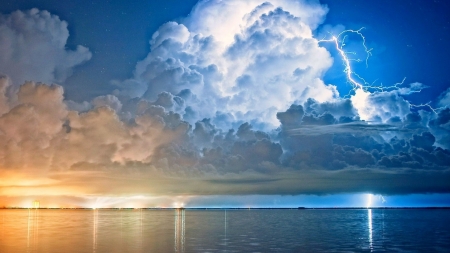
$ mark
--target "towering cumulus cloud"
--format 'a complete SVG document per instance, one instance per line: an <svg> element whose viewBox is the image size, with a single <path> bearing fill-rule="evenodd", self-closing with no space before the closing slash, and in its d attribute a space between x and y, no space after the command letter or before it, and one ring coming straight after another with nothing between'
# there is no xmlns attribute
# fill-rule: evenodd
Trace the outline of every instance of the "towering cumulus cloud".
<svg viewBox="0 0 450 253"><path fill-rule="evenodd" d="M90 59L91 55L88 49L82 46L78 46L75 50L66 50L66 44L69 34L66 22L53 15L46 11L41 11L37 9L33 9L24 12L20 11L16 11L8 15L0 15L0 73L7 74L12 80L15 85L19 85L26 81L37 81L49 83L64 81L72 72L72 68Z"/></svg>
<svg viewBox="0 0 450 253"><path fill-rule="evenodd" d="M69 75L73 67L90 59L89 49L80 46L74 50L68 50L65 45L68 37L67 24L44 10L17 11L0 17L0 128L0 176L7 179L0 182L0 194L6 195L139 196L161 195L178 196L221 194L316 194L350 192L370 192L387 194L439 192L449 192L450 140L448 93L442 94L437 103L443 107L437 110L412 110L406 95L424 86L417 83L375 92L356 88L349 98L340 97L335 86L349 84L325 84L322 78L334 59L312 34L324 19L327 9L316 2L279 0L268 1L204 0L196 5L189 16L179 22L166 22L150 38L150 53L136 65L133 78L112 83L117 87L113 94L106 94L89 101L64 101L63 87L50 83L62 81Z"/></svg>
<svg viewBox="0 0 450 253"><path fill-rule="evenodd" d="M135 72L135 79L127 82L127 92L151 100L155 99L161 92L166 91L185 100L187 106L180 113L192 123L206 117L218 124L225 124L224 119L253 121L257 124L270 128L278 125L275 115L277 111L285 109L293 102L303 102L310 97L322 102L338 96L335 87L323 83L321 77L332 62L330 54L318 45L318 41L312 35L312 30L323 20L326 10L318 4L310 5L301 2L287 1L262 2L258 1L202 1L193 9L191 14L182 23L170 22L163 25L154 33L151 42L151 51L145 59L137 64ZM128 84L139 83L136 87Z"/></svg>

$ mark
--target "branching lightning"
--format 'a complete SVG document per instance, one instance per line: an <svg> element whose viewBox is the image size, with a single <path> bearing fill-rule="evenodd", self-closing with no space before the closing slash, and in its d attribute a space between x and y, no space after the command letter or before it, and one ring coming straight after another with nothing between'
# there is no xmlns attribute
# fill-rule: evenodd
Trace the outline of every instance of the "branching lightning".
<svg viewBox="0 0 450 253"><path fill-rule="evenodd" d="M429 102L421 104L415 105L410 103L410 107L413 108L428 108L436 114L441 110L446 108L444 107L435 108L430 105L431 103L431 101L429 101Z"/></svg>
<svg viewBox="0 0 450 253"><path fill-rule="evenodd" d="M357 56L357 52L347 51L344 49L346 45L345 42L349 34L355 34L361 38L363 47L366 55L365 60L366 67L368 67L368 61L372 53L373 48L367 48L366 39L361 31L365 28L363 26L361 29L355 30L348 29L343 31L336 36L331 34L331 38L327 39L323 38L317 42L326 42L333 43L343 62L344 66L344 71L347 80L353 87L344 98L349 97L359 89L367 92L374 93L392 91L399 91L399 94L404 95L409 95L415 93L420 93L425 87L400 88L405 83L406 77L401 81L390 86L386 86L382 84L378 85L374 85L375 81L372 83L367 82L365 79L353 71L351 63L352 61L359 62L363 61L359 58L353 58L349 56ZM409 100L410 108L427 108L437 114L442 108L435 108L431 106L431 102L420 104L412 104Z"/></svg>
<svg viewBox="0 0 450 253"><path fill-rule="evenodd" d="M340 55L343 61L345 67L344 71L346 74L347 80L353 85L354 89L365 89L366 86L370 85L362 78L358 75L352 71L352 67L351 66L350 61L355 61L360 62L360 59L353 59L346 56L349 54L356 55L356 52L346 52L344 49L345 45L345 41L347 37L347 33L355 33L359 35L362 39L362 43L366 53L366 66L368 66L368 61L371 55L372 49L368 49L366 45L366 41L364 36L361 31L364 27L357 30L346 30L342 32L336 36L332 36L331 39L322 39L318 42L330 42L335 44L336 48ZM355 76L362 81L362 83L358 82L353 76ZM339 38L344 37L341 39Z"/></svg>

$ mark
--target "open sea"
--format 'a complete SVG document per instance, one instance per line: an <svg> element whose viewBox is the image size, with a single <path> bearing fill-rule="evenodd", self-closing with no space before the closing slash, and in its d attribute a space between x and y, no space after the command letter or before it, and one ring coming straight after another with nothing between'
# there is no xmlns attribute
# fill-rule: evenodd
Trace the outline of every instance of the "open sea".
<svg viewBox="0 0 450 253"><path fill-rule="evenodd" d="M450 252L450 209L359 209L253 210L149 210L145 209L95 210L3 209L0 213L0 253L37 252L71 253L76 252L118 252L122 253L129 252Z"/></svg>

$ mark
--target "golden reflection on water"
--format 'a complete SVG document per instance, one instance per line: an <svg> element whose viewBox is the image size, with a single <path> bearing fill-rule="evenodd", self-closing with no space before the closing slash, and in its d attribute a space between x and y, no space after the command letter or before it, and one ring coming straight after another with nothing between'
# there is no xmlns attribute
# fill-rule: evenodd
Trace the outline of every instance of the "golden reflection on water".
<svg viewBox="0 0 450 253"><path fill-rule="evenodd" d="M140 214L139 217L140 232L139 237L139 248L140 252L142 252L143 244L143 210L141 209L139 209Z"/></svg>
<svg viewBox="0 0 450 253"><path fill-rule="evenodd" d="M35 251L35 250L39 244L39 209L28 209L27 231L27 252L31 252Z"/></svg>
<svg viewBox="0 0 450 253"><path fill-rule="evenodd" d="M184 253L185 251L185 244L184 246L185 240L185 209L176 209L175 212L175 222L174 248L174 252L179 252Z"/></svg>
<svg viewBox="0 0 450 253"><path fill-rule="evenodd" d="M96 253L97 249L97 238L98 220L98 211L99 210L95 209L93 211L93 253Z"/></svg>

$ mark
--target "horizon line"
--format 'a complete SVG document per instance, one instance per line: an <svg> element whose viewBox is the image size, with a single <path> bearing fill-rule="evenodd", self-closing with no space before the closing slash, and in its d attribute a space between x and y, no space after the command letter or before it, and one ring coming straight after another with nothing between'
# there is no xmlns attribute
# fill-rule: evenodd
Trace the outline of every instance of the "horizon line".
<svg viewBox="0 0 450 253"><path fill-rule="evenodd" d="M277 210L277 209L292 210L303 210L332 209L336 210L343 209L365 210L370 209L450 209L450 206L436 206L414 207L305 207L299 206L301 207L148 207L138 208L126 207L122 208L118 207L100 207L96 208L82 207L41 207L37 208L31 207L0 207L0 209L22 209L45 210L67 210L65 209L74 210L123 210L121 209L130 210L135 210L139 209L144 210L253 210L268 210L272 209Z"/></svg>

